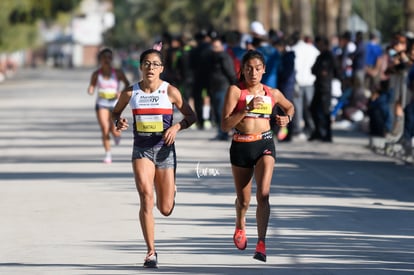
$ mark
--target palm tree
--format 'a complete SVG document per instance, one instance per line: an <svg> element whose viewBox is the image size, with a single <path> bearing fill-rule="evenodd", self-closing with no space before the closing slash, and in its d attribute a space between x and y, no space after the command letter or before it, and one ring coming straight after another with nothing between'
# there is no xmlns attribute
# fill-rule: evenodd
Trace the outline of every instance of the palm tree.
<svg viewBox="0 0 414 275"><path fill-rule="evenodd" d="M269 9L270 13L269 24L270 22L270 28L274 29L275 30L280 30L280 16L281 18L280 12L281 14L280 0L275 1L269 0L270 1L270 5Z"/></svg>
<svg viewBox="0 0 414 275"><path fill-rule="evenodd" d="M246 0L234 0L233 2L233 6L231 16L231 23L232 29L238 30L240 32L244 33L248 32L249 25L248 12L248 6Z"/></svg>
<svg viewBox="0 0 414 275"><path fill-rule="evenodd" d="M339 0L316 0L316 30L318 34L322 34L329 38L336 36L337 32L337 21L339 10Z"/></svg>
<svg viewBox="0 0 414 275"><path fill-rule="evenodd" d="M254 19L260 21L263 25L265 29L269 29L269 12L270 14L269 5L269 1L267 0L258 0L260 1L255 1L254 6L254 8L256 12L255 17Z"/></svg>
<svg viewBox="0 0 414 275"><path fill-rule="evenodd" d="M280 0L281 20L280 28L282 32L286 34L290 34L297 30L299 30L294 26L293 19L293 9L292 4L290 0Z"/></svg>
<svg viewBox="0 0 414 275"><path fill-rule="evenodd" d="M339 15L338 32L341 33L342 33L348 30L348 20L350 16L352 8L352 0L341 0L339 4Z"/></svg>
<svg viewBox="0 0 414 275"><path fill-rule="evenodd" d="M294 18L292 18L293 28L295 30L299 30L303 34L301 35L313 36L312 21L312 7L311 0L291 0L292 4L292 12L291 16Z"/></svg>
<svg viewBox="0 0 414 275"><path fill-rule="evenodd" d="M406 20L405 25L405 29L408 30L413 31L414 29L414 1L410 0L405 0L404 3L405 16Z"/></svg>

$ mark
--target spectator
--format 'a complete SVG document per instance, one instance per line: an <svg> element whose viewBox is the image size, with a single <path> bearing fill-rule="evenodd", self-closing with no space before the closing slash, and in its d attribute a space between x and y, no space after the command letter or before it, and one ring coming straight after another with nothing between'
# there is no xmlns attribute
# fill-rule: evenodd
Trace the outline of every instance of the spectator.
<svg viewBox="0 0 414 275"><path fill-rule="evenodd" d="M315 63L312 67L312 72L316 77L314 84L315 92L311 104L311 113L315 126L314 130L309 139L310 141L315 140L320 140L326 142L332 142L332 137L330 113L332 91L331 90L333 79L339 77L338 69L335 58L329 47L329 40L324 37L317 37L315 41L317 47L320 51L320 54L317 58Z"/></svg>
<svg viewBox="0 0 414 275"><path fill-rule="evenodd" d="M388 52L391 47L387 47L386 51L383 51L383 54L377 58L375 67L369 68L369 74L373 76L374 82L372 93L367 105L367 112L369 119L369 132L371 136L375 136L384 137L390 133L392 128L392 115L390 105L392 98L393 91L390 87L390 76L386 72L388 66L389 58Z"/></svg>
<svg viewBox="0 0 414 275"><path fill-rule="evenodd" d="M190 52L190 67L193 72L193 77L194 81L193 84L192 95L194 102L194 106L197 117L197 128L203 131L204 127L205 117L203 114L204 105L204 97L203 92L207 90L208 83L207 82L207 69L205 65L207 61L207 55L210 49L211 38L205 30L202 30L195 35L195 37L197 44Z"/></svg>
<svg viewBox="0 0 414 275"><path fill-rule="evenodd" d="M252 41L254 48L258 51L262 53L265 59L266 71L262 79L263 84L267 85L273 88L277 88L277 71L280 61L280 54L275 47L272 46L269 42L268 34L261 23L257 21L253 21L251 25L251 32L253 37L253 41Z"/></svg>
<svg viewBox="0 0 414 275"><path fill-rule="evenodd" d="M319 50L314 45L307 43L300 37L300 33L296 31L292 35L292 49L295 53L295 73L297 88L294 99L295 111L296 113L293 121L294 123L294 135L298 135L301 140L305 138L313 132L314 126L309 108L313 97L315 76L312 74L311 69L315 62L319 54ZM304 122L304 126L302 127L302 121Z"/></svg>
<svg viewBox="0 0 414 275"><path fill-rule="evenodd" d="M231 56L237 76L237 79L240 75L241 65L241 62L242 58L246 51L241 45L241 39L242 37L240 32L236 31L231 31L227 33L226 38L226 52Z"/></svg>
<svg viewBox="0 0 414 275"><path fill-rule="evenodd" d="M377 88L378 80L377 75L373 74L373 70L376 66L378 58L382 55L382 49L380 45L379 44L377 35L373 32L369 32L369 40L365 47L365 87L369 89L371 91L375 90Z"/></svg>
<svg viewBox="0 0 414 275"><path fill-rule="evenodd" d="M390 106L392 113L392 118L393 124L390 138L398 140L401 136L403 131L404 115L404 108L406 103L407 89L406 85L408 70L410 64L410 60L407 55L407 39L402 33L396 33L391 42L391 47L388 52L389 58L388 66L386 71L390 76L390 87L393 92L393 97Z"/></svg>
<svg viewBox="0 0 414 275"><path fill-rule="evenodd" d="M288 41L283 37L275 36L273 40L273 45L277 50L280 54L280 61L277 72L277 78L278 82L277 87L290 102L293 102L294 97L295 81L295 54L288 45ZM275 129L275 132L278 132L278 141L282 142L287 142L291 141L293 132L293 125L294 124L290 123L286 126L280 127L279 129ZM275 117L271 116L271 123L273 129L276 125ZM280 108L276 108L275 112L280 115L283 114Z"/></svg>
<svg viewBox="0 0 414 275"><path fill-rule="evenodd" d="M360 105L362 102L363 106L366 103L365 100L366 99L364 91L365 66L365 47L363 35L362 31L357 31L355 41L356 49L352 56L353 56L352 68L353 76L353 89L354 91L352 100L354 105L358 107L364 107Z"/></svg>
<svg viewBox="0 0 414 275"><path fill-rule="evenodd" d="M407 100L408 104L404 107L404 128L402 136L401 142L405 150L406 155L412 155L412 146L413 148L412 140L414 136L414 44L412 43L409 48L408 55L411 61L411 65L408 74L408 88L409 94L408 92Z"/></svg>
<svg viewBox="0 0 414 275"><path fill-rule="evenodd" d="M177 67L178 73L181 78L181 86L179 87L183 96L186 101L190 101L192 98L192 91L194 80L193 73L190 66L190 55L191 51L196 45L195 41L189 36L183 35L183 44L181 57L177 61Z"/></svg>
<svg viewBox="0 0 414 275"><path fill-rule="evenodd" d="M211 44L212 50L208 58L208 89L215 122L217 127L217 134L215 140L228 140L228 133L223 131L221 128L221 121L222 111L224 104L224 100L228 86L236 84L237 80L236 73L232 59L228 53L224 49L223 43L220 38L213 38Z"/></svg>
<svg viewBox="0 0 414 275"><path fill-rule="evenodd" d="M170 45L166 51L164 70L161 76L164 80L168 82L172 85L178 87L180 86L182 80L182 76L180 74L180 70L178 69L179 61L183 53L183 44L182 40L178 37L172 37L171 40Z"/></svg>

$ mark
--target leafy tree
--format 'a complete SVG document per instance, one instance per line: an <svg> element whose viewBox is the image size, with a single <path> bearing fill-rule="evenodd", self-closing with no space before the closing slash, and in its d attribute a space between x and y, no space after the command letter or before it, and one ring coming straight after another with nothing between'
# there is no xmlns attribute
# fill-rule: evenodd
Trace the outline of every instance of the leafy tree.
<svg viewBox="0 0 414 275"><path fill-rule="evenodd" d="M38 38L38 32L37 23L39 19L45 20L47 23L53 20L62 12L69 12L77 6L80 0L2 0L0 6L0 52L9 52L38 45L42 42Z"/></svg>
<svg viewBox="0 0 414 275"><path fill-rule="evenodd" d="M258 0L213 0L205 1L183 0L112 0L117 24L104 35L105 43L117 47L124 47L130 45L147 45L160 38L164 33L179 34L185 32L194 33L202 28L207 29L213 28L221 32L240 26L235 22L241 18L234 18L237 3L242 3L247 6L247 17L251 20L256 20L257 14L265 14L272 11L264 11L257 13ZM40 19L47 23L52 23L63 17L63 23L69 23L71 11L77 7L81 0L1 0L0 9L0 52L11 51L37 45L41 43L38 39L38 31L36 26ZM392 33L399 30L404 30L404 0L367 0L363 1L353 0L352 5L353 10L367 20L371 29L375 28L381 31L384 41L390 38ZM287 33L295 27L294 17L300 15L300 18L305 18L305 10L300 11L294 10L294 0L272 0L279 2L282 14L281 21L281 26ZM310 14L318 1L314 0L306 0L313 5L312 9L308 8Z"/></svg>
<svg viewBox="0 0 414 275"><path fill-rule="evenodd" d="M164 33L178 34L186 31L192 33L201 28L210 29L208 28L223 29L229 29L229 18L232 7L232 1L214 0L204 1L182 0L177 0L173 1L167 0L114 0L114 10L116 21L116 26L105 35L106 43L114 45L115 47L130 44L140 44L145 45L153 42L153 39L158 38Z"/></svg>
<svg viewBox="0 0 414 275"><path fill-rule="evenodd" d="M363 1L353 0L353 7L354 11L367 21L369 25L370 30L376 29L380 31L382 35L382 41L385 42L389 41L391 38L393 33L400 31L404 31L404 23L405 19L404 14L404 4L403 0L395 0L391 1L387 0L369 0Z"/></svg>

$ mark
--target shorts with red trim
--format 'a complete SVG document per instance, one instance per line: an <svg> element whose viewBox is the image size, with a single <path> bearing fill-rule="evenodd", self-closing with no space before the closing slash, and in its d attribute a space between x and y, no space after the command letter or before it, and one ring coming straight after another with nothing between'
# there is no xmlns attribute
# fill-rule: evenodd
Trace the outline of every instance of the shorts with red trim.
<svg viewBox="0 0 414 275"><path fill-rule="evenodd" d="M240 167L249 168L253 168L261 157L267 155L271 156L276 159L275 144L273 138L273 132L271 131L261 133L257 134L241 134L237 133L233 135L233 138L230 149L230 160L232 165Z"/></svg>

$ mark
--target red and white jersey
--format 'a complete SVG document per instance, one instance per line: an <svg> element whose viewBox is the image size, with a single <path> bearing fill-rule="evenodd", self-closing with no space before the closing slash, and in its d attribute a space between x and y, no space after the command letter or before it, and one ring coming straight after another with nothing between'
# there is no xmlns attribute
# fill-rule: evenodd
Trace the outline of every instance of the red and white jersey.
<svg viewBox="0 0 414 275"><path fill-rule="evenodd" d="M263 102L262 106L259 108L251 110L245 115L245 118L264 118L269 119L272 112L272 110L275 104L275 102L272 96L271 95L271 89L269 86L263 85L263 89L265 93L265 95L261 95ZM241 89L241 91L239 99L237 104L233 112L238 112L245 109L247 105L254 97L253 95L250 95L247 89Z"/></svg>

